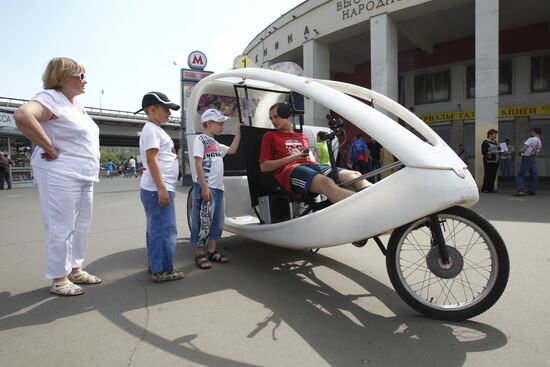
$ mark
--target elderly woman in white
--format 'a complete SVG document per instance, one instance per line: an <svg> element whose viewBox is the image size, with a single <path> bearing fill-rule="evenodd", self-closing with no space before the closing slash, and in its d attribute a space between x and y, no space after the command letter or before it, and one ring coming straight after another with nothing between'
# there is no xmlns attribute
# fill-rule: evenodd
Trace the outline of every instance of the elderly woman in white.
<svg viewBox="0 0 550 367"><path fill-rule="evenodd" d="M37 145L30 160L38 187L44 223L47 234L47 257L45 277L54 280L49 290L55 294L66 296L81 295L85 290L77 284L100 284L101 279L82 270L85 254L88 230L91 223L93 192L93 183L98 181L99 165L99 129L75 98L85 92L86 79L84 67L72 59L61 57L50 60L43 75L44 90L35 95L32 100L20 107L14 114L17 126L27 138Z"/></svg>

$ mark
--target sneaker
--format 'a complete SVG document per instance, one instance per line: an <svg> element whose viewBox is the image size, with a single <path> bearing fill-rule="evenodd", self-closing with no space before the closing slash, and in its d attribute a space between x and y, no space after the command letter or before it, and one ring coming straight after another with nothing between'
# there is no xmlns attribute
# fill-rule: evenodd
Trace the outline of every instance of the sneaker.
<svg viewBox="0 0 550 367"><path fill-rule="evenodd" d="M518 191L517 193L513 194L513 196L525 196L526 194L526 193L522 191Z"/></svg>
<svg viewBox="0 0 550 367"><path fill-rule="evenodd" d="M529 196L533 196L536 195L536 192L527 191L527 193Z"/></svg>

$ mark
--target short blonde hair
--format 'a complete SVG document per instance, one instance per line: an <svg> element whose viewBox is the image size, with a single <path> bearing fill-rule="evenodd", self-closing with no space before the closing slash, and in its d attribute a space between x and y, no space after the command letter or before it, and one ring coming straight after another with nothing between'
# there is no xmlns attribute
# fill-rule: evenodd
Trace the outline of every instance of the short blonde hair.
<svg viewBox="0 0 550 367"><path fill-rule="evenodd" d="M71 78L73 73L81 73L85 72L85 68L80 64L74 60L66 57L60 57L56 58L53 58L48 64L42 78L43 82L43 89L59 89L63 83Z"/></svg>

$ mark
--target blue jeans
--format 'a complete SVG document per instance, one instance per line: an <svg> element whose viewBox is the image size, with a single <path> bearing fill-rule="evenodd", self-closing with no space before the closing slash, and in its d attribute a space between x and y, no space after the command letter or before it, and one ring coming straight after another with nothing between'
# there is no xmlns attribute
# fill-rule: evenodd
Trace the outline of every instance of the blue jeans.
<svg viewBox="0 0 550 367"><path fill-rule="evenodd" d="M516 176L516 183L518 190L523 192L525 191L524 176L529 172L530 176L529 191L535 193L537 188L538 178L538 172L536 167L536 163L535 156L533 155L528 157L522 156L520 167Z"/></svg>
<svg viewBox="0 0 550 367"><path fill-rule="evenodd" d="M165 271L169 272L173 272L173 258L175 250L177 238L177 232L176 217L174 201L174 192L169 192L170 204L164 208L160 206L158 200L158 192L140 189L140 197L144 207L147 220L146 238L148 259L150 265L153 273Z"/></svg>
<svg viewBox="0 0 550 367"><path fill-rule="evenodd" d="M208 240L216 240L220 239L223 231L225 215L224 214L224 190L209 188L211 195L211 218L210 227L208 235ZM191 236L190 241L192 246L201 247L207 243L201 243L199 236L199 233L201 229L201 225L200 210L202 201L201 194L201 188L199 184L195 182L193 185L193 200L191 224Z"/></svg>

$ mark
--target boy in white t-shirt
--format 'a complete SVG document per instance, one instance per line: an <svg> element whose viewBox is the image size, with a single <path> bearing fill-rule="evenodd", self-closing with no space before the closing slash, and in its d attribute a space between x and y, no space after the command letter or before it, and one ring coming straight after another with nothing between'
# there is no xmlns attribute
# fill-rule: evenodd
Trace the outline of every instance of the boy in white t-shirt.
<svg viewBox="0 0 550 367"><path fill-rule="evenodd" d="M236 133L230 147L217 142L213 137L222 133L224 123L229 117L224 116L221 112L215 109L208 109L201 116L201 122L204 128L204 132L196 138L193 147L193 153L197 174L197 178L193 188L193 203L191 225L191 243L195 248L195 262L200 269L211 269L211 262L225 263L230 260L227 256L216 251L216 242L222 235L224 223L224 197L223 174L224 170L223 157L227 154L236 154L240 140L240 125L237 125ZM207 244L207 252L203 249Z"/></svg>
<svg viewBox="0 0 550 367"><path fill-rule="evenodd" d="M139 144L140 152L145 170L140 183L140 195L144 208L147 220L146 239L149 265L151 269L153 282L159 282L182 279L185 274L173 268L173 258L175 250L177 237L177 230L174 198L175 200L175 184L177 180L179 165L177 156L172 139L161 127L170 118L170 110L179 110L180 106L171 102L165 94L158 92L149 92L143 97L141 110L145 112L149 120L141 131Z"/></svg>

